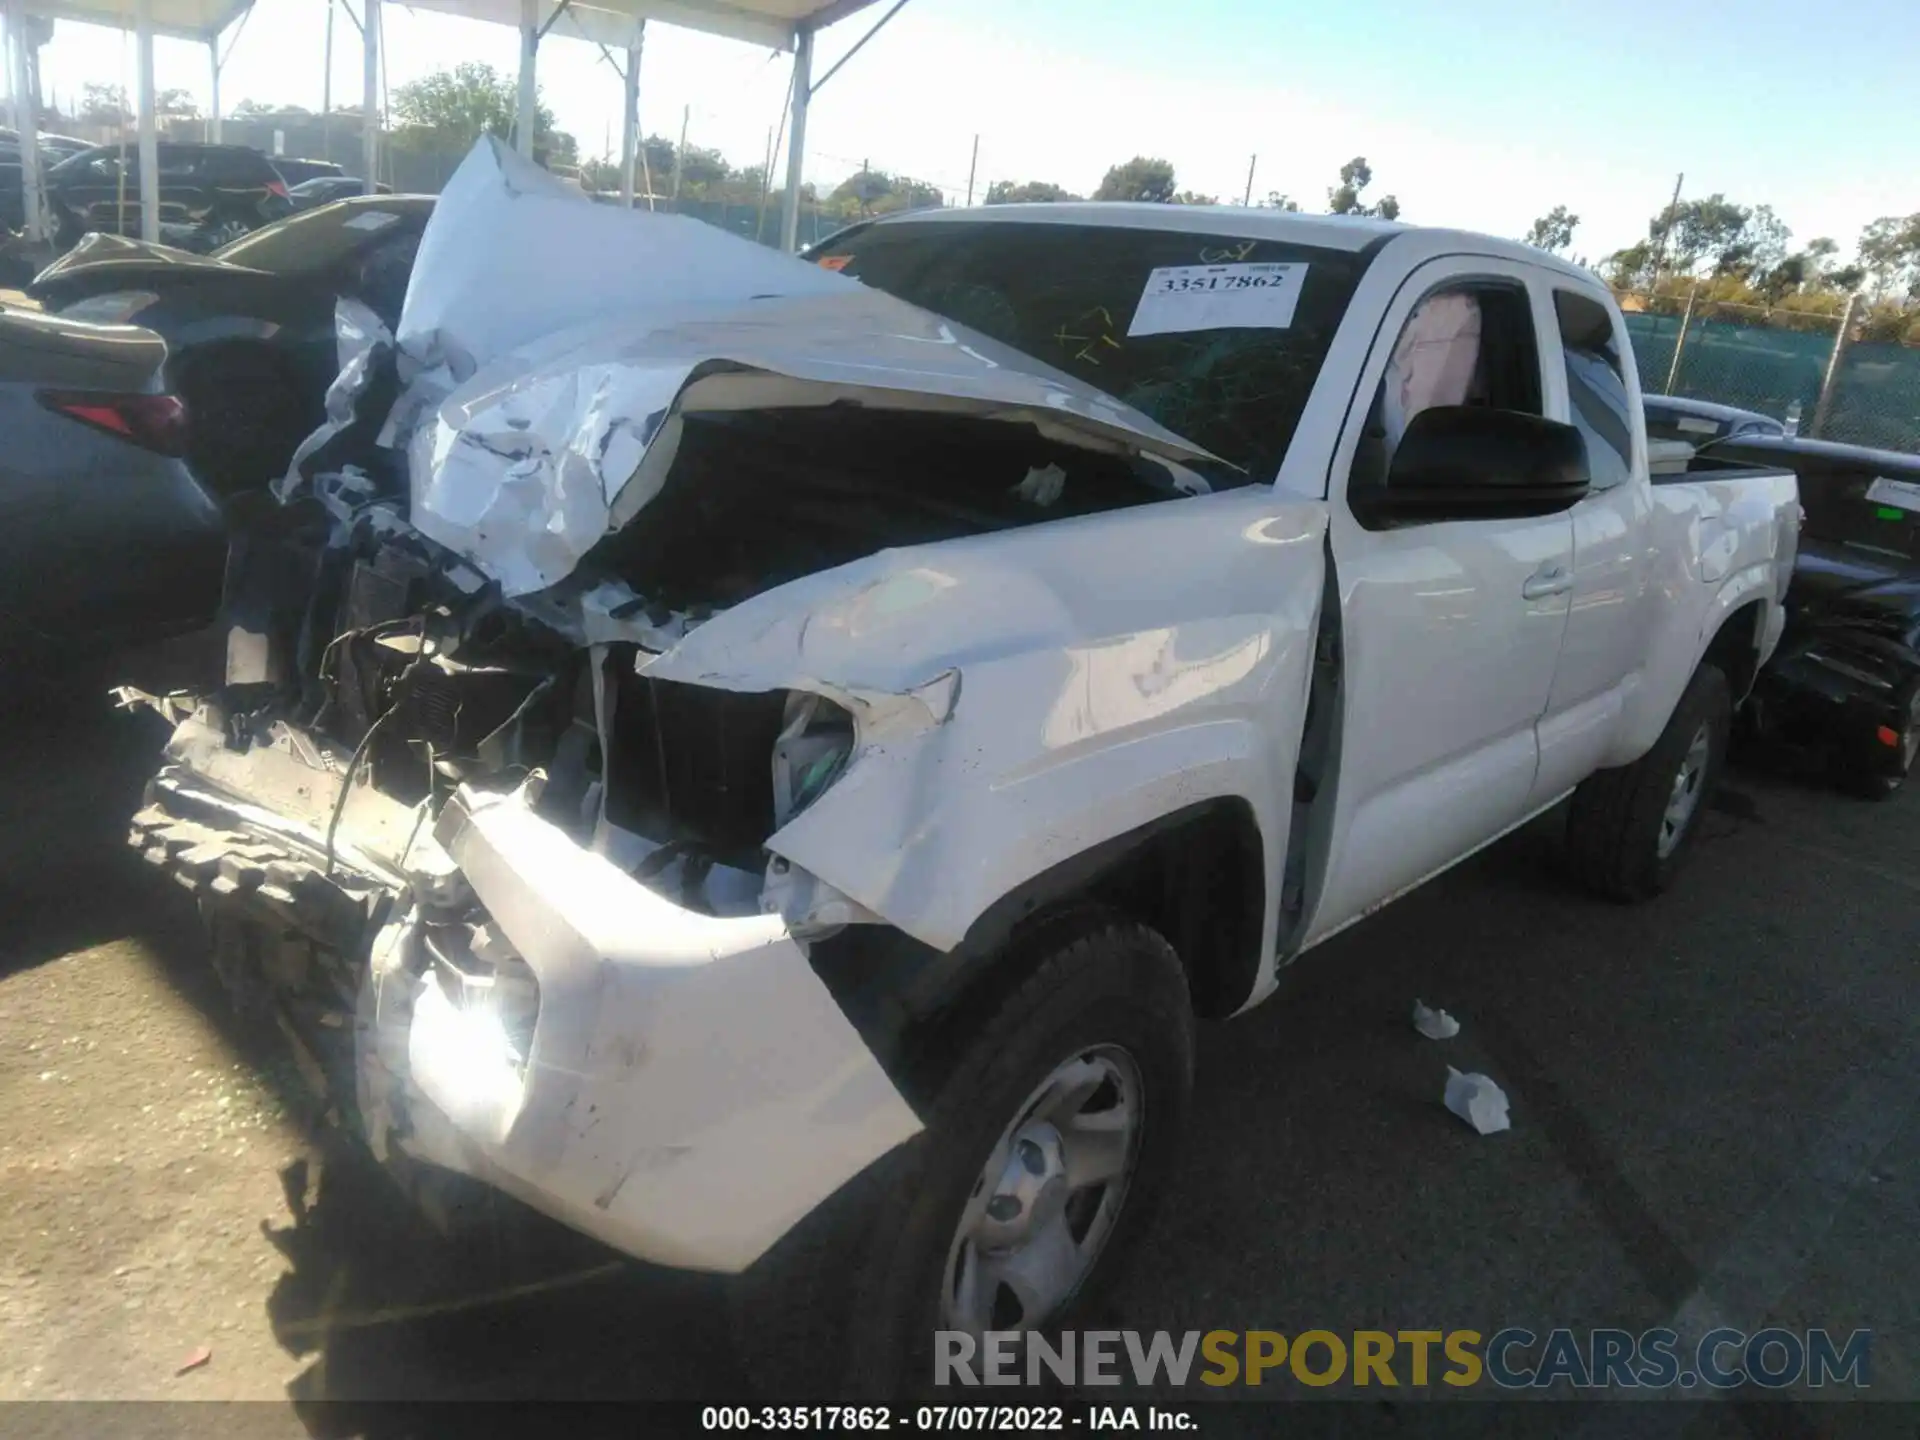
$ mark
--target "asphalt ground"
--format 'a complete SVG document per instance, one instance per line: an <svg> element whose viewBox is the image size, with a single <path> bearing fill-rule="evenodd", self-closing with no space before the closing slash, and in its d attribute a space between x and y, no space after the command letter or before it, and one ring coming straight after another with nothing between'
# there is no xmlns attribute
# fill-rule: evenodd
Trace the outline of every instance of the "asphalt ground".
<svg viewBox="0 0 1920 1440"><path fill-rule="evenodd" d="M1202 1029L1196 1105L1180 1174L1092 1324L1149 1331L1475 1330L1726 1325L1871 1332L1871 1399L1920 1402L1920 800L1854 802L1772 756L1731 771L1682 883L1656 903L1626 908L1586 898L1559 873L1559 815L1550 815L1306 956L1258 1012ZM719 1282L632 1263L502 1201L450 1239L413 1216L371 1166L312 1126L295 1078L273 1045L238 1029L208 969L190 899L124 847L124 828L163 735L154 717L110 714L97 700L11 691L0 749L0 1383L0 1400L264 1400L243 1413L286 1434L379 1433L380 1405L401 1400L743 1398ZM1525 1412L1535 1434L1920 1434L1908 1405L1846 1403L1801 1386L1773 1395L1744 1389L1713 1405L1644 1405L1557 1388ZM1341 1390L1340 1433L1412 1433L1440 1413L1463 1435L1520 1423L1475 1391L1397 1390ZM1511 1098L1512 1130L1481 1137L1441 1107L1447 1065L1492 1076ZM43 1429L105 1434L114 1411L83 1406L0 1409L0 1430L31 1414ZM1430 1042L1408 1023L1416 996L1461 1020L1458 1038ZM1283 1374L1250 1395L1272 1402L1310 1394Z"/></svg>

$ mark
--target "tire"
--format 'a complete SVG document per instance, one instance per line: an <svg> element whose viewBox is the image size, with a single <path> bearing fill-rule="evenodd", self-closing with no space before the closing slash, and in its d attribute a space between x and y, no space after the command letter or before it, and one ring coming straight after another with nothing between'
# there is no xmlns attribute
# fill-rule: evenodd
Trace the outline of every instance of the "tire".
<svg viewBox="0 0 1920 1440"><path fill-rule="evenodd" d="M206 252L210 254L250 233L255 227L240 218L230 216L211 223L202 229L199 238Z"/></svg>
<svg viewBox="0 0 1920 1440"><path fill-rule="evenodd" d="M1624 902L1644 900L1668 889L1690 852L1724 766L1731 720L1731 694L1724 674L1712 664L1700 665L1662 733L1648 753L1631 765L1597 772L1575 790L1568 819L1566 850L1570 869L1579 882L1606 898ZM1679 813L1683 776L1691 802Z"/></svg>
<svg viewBox="0 0 1920 1440"><path fill-rule="evenodd" d="M1908 690L1904 706L1905 720L1899 732L1896 769L1887 769L1887 748L1880 744L1877 736L1863 737L1849 749L1837 751L1832 757L1830 773L1835 784L1850 795L1872 801L1887 801L1903 789L1920 749L1920 684Z"/></svg>
<svg viewBox="0 0 1920 1440"><path fill-rule="evenodd" d="M1073 1235L1078 1204L1085 1269L1040 1324L1051 1330L1084 1304L1108 1275L1173 1164L1191 1095L1194 1021L1184 972L1169 944L1154 931L1109 911L1088 907L1060 913L1018 935L999 974L1010 977L957 1014L923 1082L904 1087L920 1095L924 1131L874 1164L806 1218L737 1282L733 1301L738 1345L755 1388L767 1397L856 1395L884 1401L931 1386L935 1329L953 1328L950 1294L962 1291L961 1277L1012 1266L970 1240L967 1226L987 1226L989 1202L1020 1207L1013 1224L1052 1210ZM1048 1085L1068 1064L1118 1064L1117 1056L1132 1064L1136 1123L1118 1174L1092 1203L1058 1202L1069 1181L1054 1174L1063 1146L1041 1154L1044 1121L1021 1121L1066 1091ZM1101 1095L1125 1093L1123 1078L1104 1080L1082 1117L1097 1112ZM988 1184L990 1170L1028 1185L1025 1197ZM1012 1297L1012 1286L995 1286L995 1305ZM989 1328L1025 1328L996 1314ZM1017 1174L1015 1156L1044 1168Z"/></svg>

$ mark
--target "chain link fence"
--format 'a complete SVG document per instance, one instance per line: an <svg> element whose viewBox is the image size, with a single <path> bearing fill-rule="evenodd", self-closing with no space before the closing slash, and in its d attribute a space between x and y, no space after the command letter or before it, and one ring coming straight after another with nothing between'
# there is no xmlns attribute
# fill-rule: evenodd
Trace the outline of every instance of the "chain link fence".
<svg viewBox="0 0 1920 1440"><path fill-rule="evenodd" d="M1644 392L1722 403L1784 419L1797 415L1801 434L1888 450L1920 452L1920 342L1866 338L1857 302L1838 315L1784 307L1772 309L1703 299L1697 290L1691 295L1619 293Z"/></svg>

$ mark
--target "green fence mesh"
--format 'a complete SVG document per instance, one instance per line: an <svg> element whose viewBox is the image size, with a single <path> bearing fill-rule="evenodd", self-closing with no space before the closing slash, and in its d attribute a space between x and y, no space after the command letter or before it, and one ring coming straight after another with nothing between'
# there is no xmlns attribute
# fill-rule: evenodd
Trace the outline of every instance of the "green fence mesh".
<svg viewBox="0 0 1920 1440"><path fill-rule="evenodd" d="M1784 418L1795 402L1801 407L1801 433L1812 433L1835 337L1833 330L1799 330L1695 316L1689 325L1677 369L1672 363L1683 320L1677 315L1630 312L1625 317L1644 392L1713 401ZM1920 346L1857 342L1843 355L1820 432L1823 438L1892 450L1920 451Z"/></svg>

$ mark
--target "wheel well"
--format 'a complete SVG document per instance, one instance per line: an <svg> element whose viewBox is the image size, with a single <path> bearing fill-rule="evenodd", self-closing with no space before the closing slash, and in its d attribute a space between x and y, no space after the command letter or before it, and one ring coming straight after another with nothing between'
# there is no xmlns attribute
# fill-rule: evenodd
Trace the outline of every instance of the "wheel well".
<svg viewBox="0 0 1920 1440"><path fill-rule="evenodd" d="M1024 948L1010 942L1070 910L1087 905L1121 914L1159 931L1178 954L1186 971L1195 1012L1207 1018L1233 1013L1250 995L1259 973L1266 902L1264 846L1250 804L1236 797L1202 802L1097 846L1035 877L987 909L953 951L941 952L888 925L854 925L809 945L809 962L895 1083L910 1083L924 1060L1022 978L1017 971Z"/></svg>
<svg viewBox="0 0 1920 1440"><path fill-rule="evenodd" d="M1764 602L1756 600L1743 605L1728 616L1707 647L1703 660L1716 666L1726 676L1732 696L1736 704L1743 700L1751 688L1757 675L1761 632L1765 616Z"/></svg>
<svg viewBox="0 0 1920 1440"><path fill-rule="evenodd" d="M1155 929L1173 946L1187 971L1195 1011L1206 1018L1228 1015L1246 1001L1258 977L1266 895L1264 850L1258 826L1246 801L1236 799L1216 802L1155 833L1087 888L1090 897Z"/></svg>

